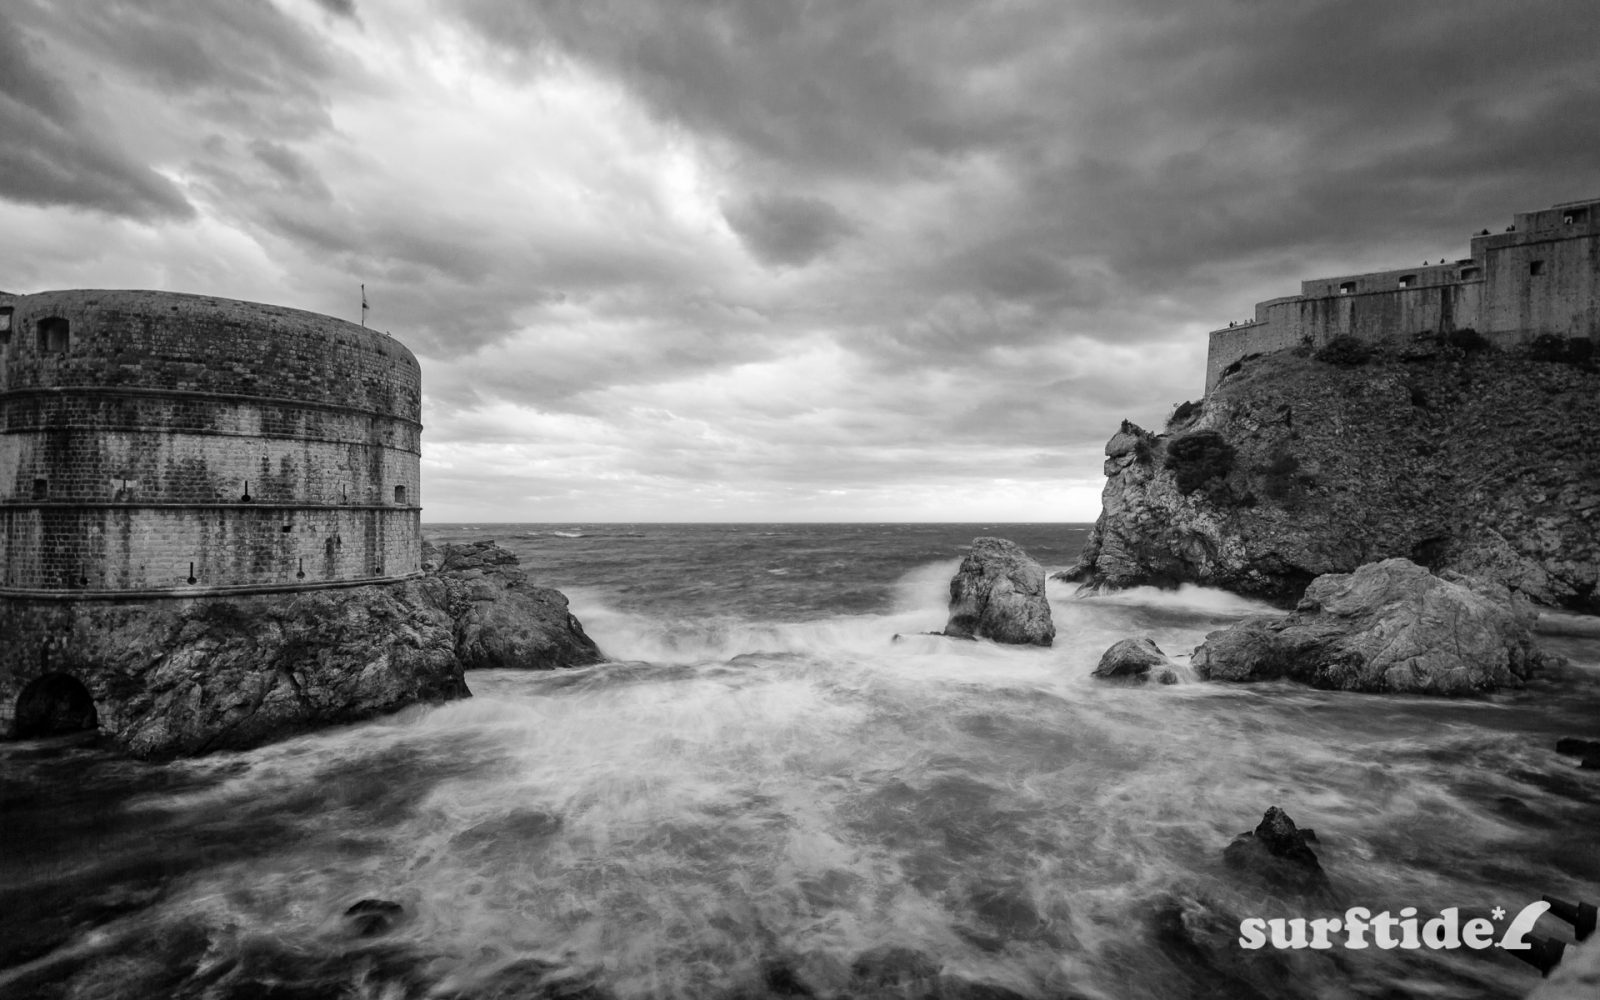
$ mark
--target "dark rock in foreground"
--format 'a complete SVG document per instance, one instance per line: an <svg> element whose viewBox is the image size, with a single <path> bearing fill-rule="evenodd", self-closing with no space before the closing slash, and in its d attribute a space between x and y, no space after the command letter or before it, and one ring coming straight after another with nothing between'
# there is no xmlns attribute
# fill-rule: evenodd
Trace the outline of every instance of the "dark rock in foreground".
<svg viewBox="0 0 1600 1000"><path fill-rule="evenodd" d="M1365 565L1351 574L1329 574L1312 581L1295 612L1284 618L1256 617L1208 635L1193 655L1192 664L1203 680L1250 681L1287 678L1326 688L1359 691L1457 695L1519 685L1545 662L1530 634L1531 616L1501 587L1455 576L1439 577L1403 558Z"/></svg>
<svg viewBox="0 0 1600 1000"><path fill-rule="evenodd" d="M568 609L567 597L552 588L529 585L515 555L491 541L447 545L439 547L423 542L424 566L447 586L447 608L454 623L455 651L464 669L503 668L546 669L587 665L602 661L603 656Z"/></svg>
<svg viewBox="0 0 1600 1000"><path fill-rule="evenodd" d="M1045 590L1045 577L1042 567L1015 544L1005 539L978 537L950 584L949 618L943 633L948 636L987 638L1000 643L1050 646L1055 634Z"/></svg>
<svg viewBox="0 0 1600 1000"><path fill-rule="evenodd" d="M1308 831L1299 830L1288 815L1276 805L1267 810L1258 826L1252 831L1240 834L1224 849L1224 861L1231 868L1247 872L1278 888L1301 892L1317 889L1327 885L1327 878L1316 855L1306 844L1315 837Z"/></svg>
<svg viewBox="0 0 1600 1000"><path fill-rule="evenodd" d="M1148 635L1120 640L1105 651L1091 675L1098 678L1144 683L1151 679L1152 673L1162 683L1175 683L1177 678L1172 668L1176 665L1165 655Z"/></svg>

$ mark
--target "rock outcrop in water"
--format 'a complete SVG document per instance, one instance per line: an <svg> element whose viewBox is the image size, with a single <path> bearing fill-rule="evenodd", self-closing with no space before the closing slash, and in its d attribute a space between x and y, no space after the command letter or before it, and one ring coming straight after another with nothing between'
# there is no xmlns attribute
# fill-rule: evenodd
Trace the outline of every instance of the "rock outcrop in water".
<svg viewBox="0 0 1600 1000"><path fill-rule="evenodd" d="M1300 892L1315 890L1327 886L1327 877L1315 853L1307 846L1307 842L1316 840L1312 831L1298 829L1290 817L1278 806L1268 808L1256 829L1238 835L1224 850L1224 861L1231 868L1247 872L1274 887Z"/></svg>
<svg viewBox="0 0 1600 1000"><path fill-rule="evenodd" d="M464 669L501 668L545 669L581 666L600 662L602 654L569 610L567 598L556 589L530 585L514 554L490 541L438 546L425 542L423 549L424 566L446 584L448 610L454 625L456 654Z"/></svg>
<svg viewBox="0 0 1600 1000"><path fill-rule="evenodd" d="M1125 422L1108 444L1101 515L1079 564L1067 577L1112 587L1193 582L1291 602L1313 578L1395 556L1496 581L1542 604L1600 613L1600 375L1593 366L1486 348L1460 337L1454 346L1428 338L1407 349L1320 359L1291 350L1247 359L1200 403L1180 406L1161 435Z"/></svg>
<svg viewBox="0 0 1600 1000"><path fill-rule="evenodd" d="M1156 679L1165 684L1177 683L1174 665L1149 636L1122 639L1106 650L1091 675L1097 678L1145 683L1150 679L1153 672Z"/></svg>
<svg viewBox="0 0 1600 1000"><path fill-rule="evenodd" d="M1041 566L1016 545L1005 539L980 537L975 539L950 586L949 618L943 633L948 636L987 638L1000 643L1050 646L1055 632L1046 595L1045 575Z"/></svg>
<svg viewBox="0 0 1600 1000"><path fill-rule="evenodd" d="M6 614L38 616L28 625L60 637L59 649L41 681L55 680L84 695L79 715L135 757L173 757L254 746L299 731L366 719L414 705L470 696L462 670L483 667L547 668L595 663L602 658L557 591L528 585L514 555L490 543L432 549L435 567L422 577L393 583L196 601L179 598L91 602L11 601Z"/></svg>
<svg viewBox="0 0 1600 1000"><path fill-rule="evenodd" d="M1288 678L1321 687L1358 691L1456 695L1519 685L1545 661L1531 637L1532 613L1517 604L1504 587L1450 574L1442 578L1402 558L1362 566L1353 573L1324 575L1311 583L1294 613L1282 618L1256 617L1208 635L1190 661L1203 680L1248 681Z"/></svg>

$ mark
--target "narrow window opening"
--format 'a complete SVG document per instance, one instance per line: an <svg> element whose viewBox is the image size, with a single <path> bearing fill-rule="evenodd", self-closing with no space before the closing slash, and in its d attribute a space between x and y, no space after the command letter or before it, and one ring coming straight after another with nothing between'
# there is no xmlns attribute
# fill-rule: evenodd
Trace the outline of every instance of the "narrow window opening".
<svg viewBox="0 0 1600 1000"><path fill-rule="evenodd" d="M1338 289L1338 293L1342 295L1354 293L1357 284L1353 281L1339 283Z"/></svg>
<svg viewBox="0 0 1600 1000"><path fill-rule="evenodd" d="M32 500L44 500L48 498L48 480L41 478L35 478L32 484Z"/></svg>
<svg viewBox="0 0 1600 1000"><path fill-rule="evenodd" d="M407 502L407 488L403 485L396 485L394 488L394 503L397 505L405 505Z"/></svg>
<svg viewBox="0 0 1600 1000"><path fill-rule="evenodd" d="M1413 274L1401 276L1398 280L1398 287L1403 289L1413 287L1417 281L1417 276Z"/></svg>
<svg viewBox="0 0 1600 1000"><path fill-rule="evenodd" d="M1584 224L1587 220L1587 208L1571 209L1564 216L1563 221L1565 225L1579 225Z"/></svg>
<svg viewBox="0 0 1600 1000"><path fill-rule="evenodd" d="M0 307L0 345L4 345L9 344L11 333L13 311L13 307Z"/></svg>
<svg viewBox="0 0 1600 1000"><path fill-rule="evenodd" d="M1529 270L1530 275L1536 276L1544 274L1544 261L1540 260L1535 260L1530 263Z"/></svg>
<svg viewBox="0 0 1600 1000"><path fill-rule="evenodd" d="M38 348L41 353L63 353L67 351L70 343L69 324L67 320L61 317L47 317L40 320L37 325Z"/></svg>
<svg viewBox="0 0 1600 1000"><path fill-rule="evenodd" d="M1479 268L1475 267L1466 267L1461 269L1459 277L1463 280L1474 279L1478 278L1481 272Z"/></svg>

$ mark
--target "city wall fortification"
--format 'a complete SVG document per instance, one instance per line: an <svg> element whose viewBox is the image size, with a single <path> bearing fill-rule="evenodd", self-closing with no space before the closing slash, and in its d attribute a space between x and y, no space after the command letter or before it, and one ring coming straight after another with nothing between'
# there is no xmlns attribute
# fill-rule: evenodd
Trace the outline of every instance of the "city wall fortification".
<svg viewBox="0 0 1600 1000"><path fill-rule="evenodd" d="M1417 337L1471 330L1500 346L1511 346L1543 336L1600 341L1600 199L1589 199L1515 215L1513 224L1501 233L1482 232L1471 240L1471 256L1434 264L1304 281L1299 294L1258 303L1253 320L1211 332L1205 385L1208 394L1241 358L1296 347L1319 347L1343 335L1370 342L1407 343Z"/></svg>

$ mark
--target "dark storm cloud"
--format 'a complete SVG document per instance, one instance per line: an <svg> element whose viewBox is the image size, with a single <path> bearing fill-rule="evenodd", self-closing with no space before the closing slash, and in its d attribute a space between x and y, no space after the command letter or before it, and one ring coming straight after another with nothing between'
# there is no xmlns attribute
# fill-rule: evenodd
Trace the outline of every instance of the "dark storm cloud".
<svg viewBox="0 0 1600 1000"><path fill-rule="evenodd" d="M356 5L355 0L315 0L318 5L332 14L352 19L356 19Z"/></svg>
<svg viewBox="0 0 1600 1000"><path fill-rule="evenodd" d="M803 266L826 253L840 241L854 232L855 228L841 212L825 201L816 198L779 194L759 194L737 202L725 202L721 210L730 225L757 259L769 265Z"/></svg>
<svg viewBox="0 0 1600 1000"><path fill-rule="evenodd" d="M89 209L136 219L189 218L194 212L180 191L169 181L118 149L105 134L108 124L89 116L61 76L46 68L47 56L41 45L0 14L0 150L0 197L28 204Z"/></svg>
<svg viewBox="0 0 1600 1000"><path fill-rule="evenodd" d="M1543 188L1568 192L1588 182L1582 122L1590 120L1593 32L1571 30L1589 10L1582 3L1465 1L1451 4L1166 2L679 4L666 8L621 0L527 4L505 0L460 0L467 19L496 44L538 54L561 53L613 74L664 117L734 142L761 159L750 170L799 180L843 174L883 183L978 156L992 158L1001 181L990 194L1012 195L1010 214L980 222L968 236L993 247L1017 236L1047 246L999 255L956 244L944 265L922 269L944 290L1039 302L1054 279L1079 286L1062 305L1187 282L1220 259L1304 253L1310 246L1348 248L1404 234L1461 244L1461 222L1523 203L1534 157ZM1097 292L1060 261L1069 252L1092 254L1110 263Z"/></svg>
<svg viewBox="0 0 1600 1000"><path fill-rule="evenodd" d="M640 98L666 118L723 135L772 160L809 170L886 170L897 173L922 166L921 156L938 158L992 143L1036 120L1026 106L986 104L982 89L963 75L1003 46L1026 40L1040 13L1026 5L994 5L987 10L951 0L886 3L747 3L736 0L709 0L665 5L619 0L566 0L535 4L497 0L459 0L458 9L493 44L538 56L564 52L625 80Z"/></svg>
<svg viewBox="0 0 1600 1000"><path fill-rule="evenodd" d="M256 134L281 138L304 138L331 127L325 87L344 70L322 42L266 0L199 5L180 0L146 0L83 4L52 4L23 0L15 10L19 23L44 35L77 61L77 69L99 73L112 68L215 124L230 123Z"/></svg>

